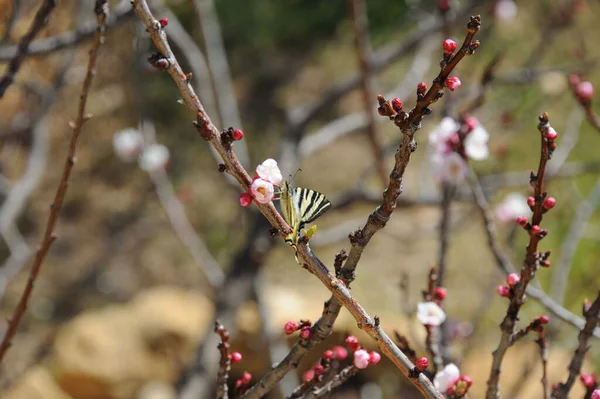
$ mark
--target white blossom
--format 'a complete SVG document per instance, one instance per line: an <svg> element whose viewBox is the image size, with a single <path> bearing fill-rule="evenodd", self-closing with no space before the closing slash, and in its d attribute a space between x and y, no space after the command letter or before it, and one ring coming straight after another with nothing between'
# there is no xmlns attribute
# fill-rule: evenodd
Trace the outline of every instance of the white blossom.
<svg viewBox="0 0 600 399"><path fill-rule="evenodd" d="M518 8L516 4L513 0L497 0L494 10L494 14L497 19L501 21L509 22L514 20L518 12Z"/></svg>
<svg viewBox="0 0 600 399"><path fill-rule="evenodd" d="M274 159L269 158L261 164L257 166L256 171L259 177L265 180L270 182L276 186L282 182L283 178L280 170L277 163Z"/></svg>
<svg viewBox="0 0 600 399"><path fill-rule="evenodd" d="M167 147L161 144L153 144L144 148L143 152L139 158L139 164L140 168L148 172L150 172L165 168L167 166L170 156L169 151Z"/></svg>
<svg viewBox="0 0 600 399"><path fill-rule="evenodd" d="M434 175L438 181L444 182L459 183L465 180L468 170L466 163L460 155L454 152L447 153L434 153L431 159Z"/></svg>
<svg viewBox="0 0 600 399"><path fill-rule="evenodd" d="M118 158L125 162L130 162L137 159L142 149L144 142L141 132L133 128L127 128L114 134L112 139L114 151Z"/></svg>
<svg viewBox="0 0 600 399"><path fill-rule="evenodd" d="M489 156L489 151L488 146L489 134L479 123L471 132L467 134L464 144L465 150L466 155L471 159L476 160L483 160Z"/></svg>
<svg viewBox="0 0 600 399"><path fill-rule="evenodd" d="M354 352L354 358L353 362L354 366L358 368L359 369L364 369L368 367L369 363L370 356L368 352L364 349L360 349Z"/></svg>
<svg viewBox="0 0 600 399"><path fill-rule="evenodd" d="M499 221L505 223L513 222L520 216L528 216L532 213L527 203L526 197L518 193L509 193L504 199L495 209L494 214Z"/></svg>
<svg viewBox="0 0 600 399"><path fill-rule="evenodd" d="M426 302L422 303L418 303L417 308L417 317L423 325L438 326L442 324L446 318L445 312L434 302Z"/></svg>
<svg viewBox="0 0 600 399"><path fill-rule="evenodd" d="M458 368L455 364L452 363L447 365L439 372L435 375L433 383L436 389L444 394L460 377L460 372Z"/></svg>

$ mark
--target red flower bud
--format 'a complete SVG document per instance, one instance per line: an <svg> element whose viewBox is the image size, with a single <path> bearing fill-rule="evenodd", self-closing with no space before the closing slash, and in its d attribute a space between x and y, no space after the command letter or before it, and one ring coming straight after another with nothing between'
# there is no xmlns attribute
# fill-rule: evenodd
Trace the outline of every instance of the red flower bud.
<svg viewBox="0 0 600 399"><path fill-rule="evenodd" d="M574 86L578 85L581 81L579 76L575 74L570 74L568 77L569 83Z"/></svg>
<svg viewBox="0 0 600 399"><path fill-rule="evenodd" d="M423 82L420 82L417 87L417 91L420 93L425 93L427 90L427 84Z"/></svg>
<svg viewBox="0 0 600 399"><path fill-rule="evenodd" d="M530 208L535 206L535 201L534 197L530 196L527 199L527 204Z"/></svg>
<svg viewBox="0 0 600 399"><path fill-rule="evenodd" d="M400 112L401 111L403 106L402 101L398 98L393 98L391 103L393 108L396 112Z"/></svg>
<svg viewBox="0 0 600 399"><path fill-rule="evenodd" d="M443 12L448 11L450 8L450 1L448 0L439 0L438 3L438 8Z"/></svg>
<svg viewBox="0 0 600 399"><path fill-rule="evenodd" d="M500 296L504 297L508 297L510 293L510 291L509 287L501 285L497 287L497 291Z"/></svg>
<svg viewBox="0 0 600 399"><path fill-rule="evenodd" d="M354 351L360 349L360 344L358 340L355 336L354 336L351 335L346 338L345 342L348 347Z"/></svg>
<svg viewBox="0 0 600 399"><path fill-rule="evenodd" d="M545 198L542 204L542 206L546 209L552 209L556 204L556 199L553 197L548 197L546 198Z"/></svg>
<svg viewBox="0 0 600 399"><path fill-rule="evenodd" d="M243 131L239 129L236 129L232 132L232 136L233 140L238 141L243 139L244 135Z"/></svg>
<svg viewBox="0 0 600 399"><path fill-rule="evenodd" d="M245 207L249 207L251 205L252 201L252 196L248 193L242 193L239 198L239 202L241 206Z"/></svg>
<svg viewBox="0 0 600 399"><path fill-rule="evenodd" d="M421 357L417 359L416 366L419 371L423 371L427 369L429 365L428 359L425 357Z"/></svg>
<svg viewBox="0 0 600 399"><path fill-rule="evenodd" d="M370 365L374 365L378 364L381 359L381 355L378 352L372 351L369 354L369 363Z"/></svg>
<svg viewBox="0 0 600 399"><path fill-rule="evenodd" d="M446 39L443 43L443 50L445 54L451 54L455 51L457 47L457 43L455 41L450 39Z"/></svg>
<svg viewBox="0 0 600 399"><path fill-rule="evenodd" d="M231 363L234 364L238 363L242 360L242 356L241 353L237 352L233 352L231 356Z"/></svg>
<svg viewBox="0 0 600 399"><path fill-rule="evenodd" d="M453 91L461 86L462 83L461 82L459 78L455 76L450 76L452 77L448 77L445 82L445 86L451 91Z"/></svg>
<svg viewBox="0 0 600 399"><path fill-rule="evenodd" d="M333 349L335 356L338 360L344 360L348 357L348 353L347 349L341 346L335 346Z"/></svg>
<svg viewBox="0 0 600 399"><path fill-rule="evenodd" d="M580 375L580 379L584 386L589 389L594 388L597 384L597 378L595 373L593 374L583 373L583 371Z"/></svg>
<svg viewBox="0 0 600 399"><path fill-rule="evenodd" d="M306 370L303 374L302 378L303 382L307 382L312 381L315 376L315 371L312 369Z"/></svg>
<svg viewBox="0 0 600 399"><path fill-rule="evenodd" d="M589 101L593 98L594 90L592 83L587 81L585 81L578 84L575 89L575 93L578 98L584 101Z"/></svg>
<svg viewBox="0 0 600 399"><path fill-rule="evenodd" d="M532 225L534 226L531 226L530 233L534 235L538 235L541 231L541 230L540 226L536 225Z"/></svg>
<svg viewBox="0 0 600 399"><path fill-rule="evenodd" d="M298 323L295 321L288 321L284 326L284 330L286 334L286 335L290 335L294 333L298 328Z"/></svg>
<svg viewBox="0 0 600 399"><path fill-rule="evenodd" d="M552 141L556 139L558 135L558 134L554 128L550 127L549 127L547 132L547 136L548 140Z"/></svg>
<svg viewBox="0 0 600 399"><path fill-rule="evenodd" d="M520 280L520 276L518 274L514 273L510 273L507 277L506 281L509 286L512 287L517 284Z"/></svg>
<svg viewBox="0 0 600 399"><path fill-rule="evenodd" d="M300 337L304 339L306 339L310 338L311 334L312 334L311 327L309 326L305 326L301 328L300 333Z"/></svg>
<svg viewBox="0 0 600 399"><path fill-rule="evenodd" d="M333 351L331 350L325 350L323 354L323 359L328 360L329 360L333 359L334 355Z"/></svg>
<svg viewBox="0 0 600 399"><path fill-rule="evenodd" d="M540 324L544 325L549 323L550 319L549 316L545 315L541 315L543 316L539 316L538 319L540 323Z"/></svg>
<svg viewBox="0 0 600 399"><path fill-rule="evenodd" d="M159 22L162 28L166 27L168 24L168 19L167 17L163 17L159 19Z"/></svg>
<svg viewBox="0 0 600 399"><path fill-rule="evenodd" d="M517 224L522 227L525 227L527 225L528 221L528 219L524 216L520 216L518 217L517 218Z"/></svg>
<svg viewBox="0 0 600 399"><path fill-rule="evenodd" d="M439 300L441 301L445 299L447 295L447 290L443 287L437 287L434 291L434 297Z"/></svg>
<svg viewBox="0 0 600 399"><path fill-rule="evenodd" d="M479 122L475 117L469 115L464 117L464 124L466 125L468 133L469 132L470 132L476 128L478 126Z"/></svg>
<svg viewBox="0 0 600 399"><path fill-rule="evenodd" d="M249 373L245 371L242 375L241 380L245 385L247 385L251 382L252 378L252 375Z"/></svg>
<svg viewBox="0 0 600 399"><path fill-rule="evenodd" d="M324 366L320 364L318 364L313 367L314 373L316 376L321 375L324 371Z"/></svg>

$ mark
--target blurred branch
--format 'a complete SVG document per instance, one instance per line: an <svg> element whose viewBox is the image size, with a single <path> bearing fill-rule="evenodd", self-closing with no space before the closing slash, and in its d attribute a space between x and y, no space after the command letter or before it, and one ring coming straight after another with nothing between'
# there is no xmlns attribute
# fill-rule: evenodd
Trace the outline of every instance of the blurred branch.
<svg viewBox="0 0 600 399"><path fill-rule="evenodd" d="M366 127L368 119L365 112L356 112L339 118L329 122L303 139L300 143L300 152L302 157L306 158L316 151L326 146L344 136L355 132ZM436 39L425 39L425 41L418 49L415 54L411 65L400 84L385 96L392 97L407 98L414 90L414 81L421 81L429 68L431 61L431 53L434 47L440 46ZM378 115L376 110L372 110L373 115ZM385 120L377 118L376 121L383 122ZM382 158L386 155L382 153Z"/></svg>
<svg viewBox="0 0 600 399"><path fill-rule="evenodd" d="M13 26L16 21L20 11L21 7L21 0L11 0L11 11L5 23L4 32L3 36L0 40L0 43L5 43L9 41Z"/></svg>
<svg viewBox="0 0 600 399"><path fill-rule="evenodd" d="M323 397L329 394L336 388L340 386L346 382L357 373L359 369L353 365L349 365L344 368L329 381L323 386L312 390L306 397L306 399L311 399L316 398Z"/></svg>
<svg viewBox="0 0 600 399"><path fill-rule="evenodd" d="M589 220L593 215L600 202L600 179L598 179L595 184L586 200L577 205L575 214L571 221L569 229L561 245L560 255L553 272L550 291L550 296L560 304L564 303L564 296L575 252L579 243L583 236Z"/></svg>
<svg viewBox="0 0 600 399"><path fill-rule="evenodd" d="M104 41L105 25L108 14L108 0L96 0L94 10L96 14L98 28L95 35L94 42L90 51L87 72L81 92L77 118L74 124L67 157L59 184L53 201L40 247L37 251L30 273L29 278L11 318L4 336L0 345L0 361L4 358L26 309L35 282L49 248L55 240L54 228L65 197L71 172L75 162L75 153L78 139L82 130L84 122L88 120L89 116L85 114L87 98L95 72L96 62L99 48Z"/></svg>
<svg viewBox="0 0 600 399"><path fill-rule="evenodd" d="M49 16L55 7L56 5L56 0L44 0L44 1L36 13L34 19L25 35L21 39L17 47L16 52L10 61L7 69L4 75L0 79L0 100L4 95L9 86L14 82L15 76L19 70L28 52L30 44L37 35L48 22Z"/></svg>
<svg viewBox="0 0 600 399"><path fill-rule="evenodd" d="M381 138L378 133L375 118L373 106L373 101L375 97L373 89L373 79L372 72L369 67L372 52L369 35L367 8L365 0L348 0L353 26L355 46L358 57L360 69L360 80L364 111L363 115L366 115L367 121L367 135L369 139L378 174L384 187L388 180L384 162Z"/></svg>
<svg viewBox="0 0 600 399"><path fill-rule="evenodd" d="M55 36L36 40L31 42L26 55L27 57L41 55L75 45L90 37L95 34L97 27L96 23L87 23L74 30ZM127 18L134 15L129 0L122 0L112 11L106 23L106 27L112 27L117 25ZM14 45L0 47L0 62L6 62L14 58L19 53L19 47Z"/></svg>
<svg viewBox="0 0 600 399"><path fill-rule="evenodd" d="M193 1L199 20L200 26L202 30L207 57L217 102L221 125L223 129L232 126L238 129L243 129L235 93L231 79L231 75L225 47L223 41L218 15L215 9L214 0L195 0ZM245 140L237 143L236 152L241 164L248 168L250 161Z"/></svg>
<svg viewBox="0 0 600 399"><path fill-rule="evenodd" d="M583 312L586 322L578 337L579 344L568 367L569 373L567 381L559 384L553 389L551 397L553 399L566 399L571 388L576 379L580 375L585 355L589 349L588 342L592 335L600 320L600 291L595 300L587 310L584 304L584 312Z"/></svg>

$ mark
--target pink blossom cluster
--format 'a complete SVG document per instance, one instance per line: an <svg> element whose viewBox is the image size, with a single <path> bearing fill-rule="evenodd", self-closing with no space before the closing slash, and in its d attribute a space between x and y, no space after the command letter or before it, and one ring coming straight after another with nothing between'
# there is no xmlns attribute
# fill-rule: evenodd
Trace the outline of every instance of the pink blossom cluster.
<svg viewBox="0 0 600 399"><path fill-rule="evenodd" d="M477 160L483 160L489 156L488 142L489 138L488 132L484 129L476 118L469 115L463 117L462 124L450 117L443 118L438 126L429 135L429 141L430 145L433 149L431 160L436 178L440 181L458 183L463 181L468 171L466 162L470 159Z"/></svg>
<svg viewBox="0 0 600 399"><path fill-rule="evenodd" d="M277 163L274 159L269 158L256 167L256 171L248 192L241 194L239 199L240 205L246 207L250 206L253 200L258 203L265 204L269 203L274 198L275 192L275 188L273 187L280 185L283 179L282 175Z"/></svg>

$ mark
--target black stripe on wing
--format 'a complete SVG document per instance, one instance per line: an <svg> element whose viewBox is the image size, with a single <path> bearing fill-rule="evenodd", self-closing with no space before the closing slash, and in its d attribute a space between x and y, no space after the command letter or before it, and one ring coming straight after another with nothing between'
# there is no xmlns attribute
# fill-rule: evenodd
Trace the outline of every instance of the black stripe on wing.
<svg viewBox="0 0 600 399"><path fill-rule="evenodd" d="M302 188L295 188L298 200L298 206L300 213L300 229L305 225L303 224L309 223L315 220L324 213L331 207L331 203L323 194L313 190Z"/></svg>

